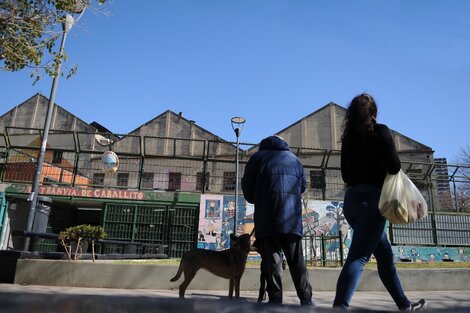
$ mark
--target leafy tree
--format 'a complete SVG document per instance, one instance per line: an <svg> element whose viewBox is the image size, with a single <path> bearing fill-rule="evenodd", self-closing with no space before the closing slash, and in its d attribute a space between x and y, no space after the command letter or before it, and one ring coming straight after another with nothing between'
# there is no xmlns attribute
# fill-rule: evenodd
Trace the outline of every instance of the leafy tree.
<svg viewBox="0 0 470 313"><path fill-rule="evenodd" d="M44 73L52 77L57 76L57 67L59 63L67 59L66 53L61 55L55 47L63 32L61 25L63 24L67 13L80 13L84 7L88 7L92 10L97 10L91 7L92 2L100 4L107 0L0 0L0 66L3 70L13 72L28 68L32 69L31 77L37 82ZM69 71L68 78L76 72L76 66Z"/></svg>

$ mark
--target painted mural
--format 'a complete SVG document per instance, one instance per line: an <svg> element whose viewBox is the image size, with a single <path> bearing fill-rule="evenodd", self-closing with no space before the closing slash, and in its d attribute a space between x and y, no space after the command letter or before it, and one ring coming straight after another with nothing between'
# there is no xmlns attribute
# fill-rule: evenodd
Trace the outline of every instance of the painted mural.
<svg viewBox="0 0 470 313"><path fill-rule="evenodd" d="M305 236L313 236L314 240L308 241L304 243L304 249L307 251L305 256L307 260L317 260L321 258L320 254L321 252L320 247L323 246L325 250L325 254L322 257L329 260L339 260L341 251L345 259L348 252L351 239L351 231L343 215L343 202L337 201L324 201L303 199L303 230ZM337 239L341 233L342 243Z"/></svg>
<svg viewBox="0 0 470 313"><path fill-rule="evenodd" d="M223 250L230 247L230 234L233 233L235 211L237 213L237 232L240 234L253 230L253 220L249 221L249 216L247 219L246 207L247 203L243 197L239 197L238 205L238 209L235 210L235 197L231 196L215 195L201 194L198 237L198 248L217 250Z"/></svg>
<svg viewBox="0 0 470 313"><path fill-rule="evenodd" d="M470 262L470 248L454 247L437 247L415 246L393 246L392 248L395 258L396 262L466 262Z"/></svg>
<svg viewBox="0 0 470 313"><path fill-rule="evenodd" d="M352 236L352 231L345 219L343 213L343 201L325 201L304 199L302 212L303 218L303 230L305 236L311 236L316 240L305 241L304 246L307 260L320 259L320 245L324 245L326 252L326 257L331 260L337 259L341 248L346 259ZM235 197L231 195L219 195L201 194L198 239L198 248L214 250L222 250L230 247L230 236L234 228L234 214L237 213L237 234L250 233L254 227L254 205L247 202L243 197L239 197L237 210L235 210ZM392 246L396 262L470 262L470 248L461 248L413 246ZM336 238L341 233L342 239L342 247L339 246L339 242ZM252 254L251 258L256 258L257 254Z"/></svg>
<svg viewBox="0 0 470 313"><path fill-rule="evenodd" d="M222 232L223 202L223 196L219 195L201 195L199 215L198 243L198 247L206 249L217 250L225 249L225 243L223 240Z"/></svg>
<svg viewBox="0 0 470 313"><path fill-rule="evenodd" d="M205 194L201 195L198 242L198 247L203 249L220 250L229 248L230 244L230 235L233 231L234 215L236 210L237 216L237 234L250 233L254 227L254 205L247 202L243 197L239 197L237 211L233 205L235 205L234 196L230 195L217 195ZM312 200L308 201L304 201L303 216L303 223L304 235L322 236L338 236L340 229L342 233L344 245L342 247L347 254L347 247L350 240L350 231L342 213L343 202L317 201ZM340 248L336 239L326 244L329 253L337 253ZM318 255L319 245L314 243L310 245L307 245L306 249L311 249L311 255Z"/></svg>

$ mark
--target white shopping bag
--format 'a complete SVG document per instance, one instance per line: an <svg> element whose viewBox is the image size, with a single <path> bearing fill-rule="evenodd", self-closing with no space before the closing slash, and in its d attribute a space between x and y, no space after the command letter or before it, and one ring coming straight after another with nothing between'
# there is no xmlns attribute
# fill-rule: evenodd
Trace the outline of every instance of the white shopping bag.
<svg viewBox="0 0 470 313"><path fill-rule="evenodd" d="M379 202L379 208L382 215L393 224L406 224L415 222L423 217L427 216L427 204L424 198L418 189L403 171L401 169L397 174L393 175L387 174L384 181Z"/></svg>

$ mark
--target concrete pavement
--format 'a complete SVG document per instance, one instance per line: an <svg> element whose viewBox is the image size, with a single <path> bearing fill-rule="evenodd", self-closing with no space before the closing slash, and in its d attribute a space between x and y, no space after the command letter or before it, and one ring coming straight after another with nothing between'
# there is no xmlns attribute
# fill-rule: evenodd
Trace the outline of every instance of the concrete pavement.
<svg viewBox="0 0 470 313"><path fill-rule="evenodd" d="M199 313L218 312L287 312L312 311L312 309L300 307L294 291L288 291L284 293L284 306L276 307L264 304L256 304L257 291L241 291L241 301L229 301L227 297L228 292L220 290L196 290L189 288L187 292L187 299L183 300L178 299L178 290L97 288L44 286L34 285L0 284L0 312L4 313L41 312L75 313L82 312L90 313L95 312L105 313L166 312L195 312ZM407 292L408 297L412 302L424 297L428 302L428 307L426 311L470 313L470 290L459 290L457 291L419 291ZM355 292L351 305L352 311L361 312L387 312L396 311L396 307L387 292L375 291ZM315 312L335 312L331 307L335 292L329 291L314 291L314 299L316 306Z"/></svg>
<svg viewBox="0 0 470 313"><path fill-rule="evenodd" d="M187 300L178 299L178 287L182 279L177 282L169 282L176 272L178 266L170 265L130 264L117 264L110 262L72 262L48 260L36 260L20 259L15 265L14 284L0 284L0 313L29 313L33 312L62 313L127 313L146 312L159 313L187 312L191 313L226 312L248 313L261 312L277 312L281 313L305 311L312 312L312 308L300 307L288 272L283 274L284 306L275 306L256 303L259 285L259 268L247 268L242 279L240 301L228 300L228 280L217 277L203 270L199 271L186 292ZM399 275L407 295L412 302L423 298L429 303L427 311L444 312L470 313L470 269L424 269L420 270L399 270ZM384 289L375 270L365 270L359 287L352 300L351 309L356 312L385 312L396 311L396 307L388 293ZM331 308L334 296L335 285L340 269L315 268L309 270L317 312L335 312Z"/></svg>

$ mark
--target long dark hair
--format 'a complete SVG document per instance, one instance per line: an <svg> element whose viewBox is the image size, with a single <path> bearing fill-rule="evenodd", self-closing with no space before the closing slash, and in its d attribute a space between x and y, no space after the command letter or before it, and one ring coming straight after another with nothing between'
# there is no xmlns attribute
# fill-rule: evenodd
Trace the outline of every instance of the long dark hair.
<svg viewBox="0 0 470 313"><path fill-rule="evenodd" d="M343 124L343 132L342 139L350 135L362 138L367 138L375 135L374 126L376 124L375 119L377 115L377 106L373 97L365 93L363 93L353 98L353 99L349 105Z"/></svg>

